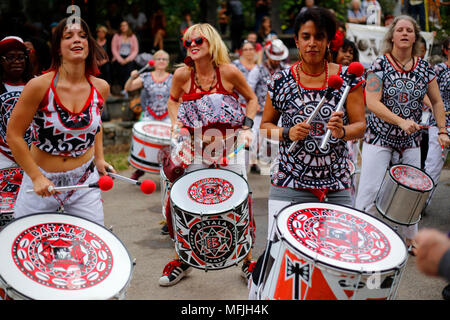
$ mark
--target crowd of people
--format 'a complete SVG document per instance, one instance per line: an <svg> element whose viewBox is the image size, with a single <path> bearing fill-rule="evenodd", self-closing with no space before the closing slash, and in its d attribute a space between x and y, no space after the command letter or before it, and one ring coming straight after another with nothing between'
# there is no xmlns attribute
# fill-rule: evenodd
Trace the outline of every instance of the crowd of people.
<svg viewBox="0 0 450 320"><path fill-rule="evenodd" d="M375 216L374 201L387 169L395 158L428 172L437 186L450 143L448 128L450 124L450 49L449 38L442 43L443 63L433 66L419 56L420 26L413 17L402 15L390 20L382 51L362 77L346 81L323 105L318 118L311 123L307 121L312 111L326 93L330 77L338 74L343 80L350 64L358 61L358 51L354 43L345 38L345 28L340 30L334 13L309 1L295 17L292 30L298 56L292 61L288 48L272 29L270 18L264 14L270 1L258 1L258 17L256 27L242 40L242 3L228 0L219 11L222 25L219 30L207 23L194 23L188 12L183 13L180 49L186 57L173 74L169 72L170 54L164 50L165 20L163 10L157 9L151 20L153 40L151 51L155 65L152 71L138 72L135 60L141 50L139 44L147 19L135 5L124 19L113 6L108 22L96 29L95 39L86 23L69 24L65 18L53 26L50 48L51 62L45 73L43 67L35 71L37 61L33 44L15 35L9 35L0 42L1 70L1 96L15 97L1 100L0 147L0 168L19 166L24 171L21 189L17 197L14 217L19 218L36 212L69 211L103 225L103 210L100 189L64 193L54 190L57 186L94 182L115 169L104 159L101 119L103 104L109 96L113 79L117 80L123 92L140 91L142 111L139 121L149 120L170 123L175 136L184 128L194 145L200 140L203 146L186 167L186 173L211 166L212 157L214 167L223 167L219 157L209 155L207 161L203 153L212 142L220 145L218 154L229 154L229 140L244 143L249 150L245 162L226 163L226 167L247 179L248 171L261 172L261 166L270 165L271 183L268 198L268 232L279 210L292 203L321 201L353 207ZM348 22L382 25L383 16L378 2L353 0L348 12ZM164 269L158 284L165 287L177 284L192 267L180 259L175 251L173 258ZM420 234L418 223L407 227L399 226L398 232L403 237L410 252L426 260L421 244L433 234ZM427 126L429 132L429 146L425 161L421 162L422 115L427 98L433 115ZM242 275L251 282L256 260L250 251L243 260ZM357 162L361 150L361 173L359 185L355 186L347 159ZM428 273L448 276L448 251L440 250L446 264ZM268 158L263 144L277 143L277 155ZM228 22L230 26L231 47L227 48L222 35ZM322 149L320 144L327 128L331 134L326 148ZM334 111L344 93L347 100L343 111ZM145 172L137 169L131 178L138 180ZM347 96L344 91L346 85L353 86ZM222 10L230 5L232 14ZM408 1L413 8L419 1Z"/></svg>

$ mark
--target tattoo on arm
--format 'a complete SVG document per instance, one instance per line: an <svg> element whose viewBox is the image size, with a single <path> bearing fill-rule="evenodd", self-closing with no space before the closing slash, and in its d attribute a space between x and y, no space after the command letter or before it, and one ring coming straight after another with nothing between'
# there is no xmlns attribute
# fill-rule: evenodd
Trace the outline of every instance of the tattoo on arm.
<svg viewBox="0 0 450 320"><path fill-rule="evenodd" d="M368 92L380 92L382 88L382 82L380 78L376 75L373 73L369 73L368 75L367 84L366 88Z"/></svg>

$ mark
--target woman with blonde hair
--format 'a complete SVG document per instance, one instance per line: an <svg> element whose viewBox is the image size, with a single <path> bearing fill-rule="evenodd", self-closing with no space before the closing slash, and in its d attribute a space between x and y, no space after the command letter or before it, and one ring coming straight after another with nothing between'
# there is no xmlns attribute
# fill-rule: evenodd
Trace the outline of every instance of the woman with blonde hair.
<svg viewBox="0 0 450 320"><path fill-rule="evenodd" d="M181 128L185 128L191 135L192 141L199 141L204 146L214 140L215 145L229 146L238 140L245 141L249 144L252 138L251 129L257 108L257 99L255 94L247 83L244 76L230 61L227 48L215 28L205 22L194 25L187 29L183 37L183 44L187 50L186 65L179 68L174 73L168 106L169 114L174 132ZM171 286L180 281L189 270L190 266L180 260L176 253L175 259L166 266L159 281L160 286ZM209 166L208 161L211 157L201 150L202 156L196 153L193 157L197 160L186 168L186 173ZM245 163L230 163L226 168L246 177ZM248 277L248 269L251 265L251 253L244 259L243 270ZM238 94L242 95L246 101L245 112L239 102ZM229 150L224 147L217 153L229 154ZM212 136L208 135L212 131L216 133ZM216 161L219 167L222 161Z"/></svg>
<svg viewBox="0 0 450 320"><path fill-rule="evenodd" d="M367 126L362 151L362 160L361 173L355 207L376 216L375 198L387 169L391 162L400 162L420 168L421 162L420 141L421 137L419 124L422 116L423 100L426 94L430 99L434 116L439 130L438 139L440 144L447 148L450 142L445 127L444 105L440 96L435 73L428 62L416 56L419 45L420 30L415 20L408 16L397 16L389 28L384 40L383 49L384 55L377 58L367 72L367 84L365 90L367 106L370 111L367 121ZM398 230L404 236L408 246L413 245L413 239L418 229L417 224L410 226L400 226Z"/></svg>

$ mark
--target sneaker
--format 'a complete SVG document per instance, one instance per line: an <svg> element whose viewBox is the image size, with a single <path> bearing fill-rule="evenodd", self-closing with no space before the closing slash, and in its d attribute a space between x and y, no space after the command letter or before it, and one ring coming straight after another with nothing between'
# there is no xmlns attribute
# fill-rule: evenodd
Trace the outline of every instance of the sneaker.
<svg viewBox="0 0 450 320"><path fill-rule="evenodd" d="M141 170L137 170L134 172L133 173L130 178L133 180L137 180L145 174L145 172Z"/></svg>
<svg viewBox="0 0 450 320"><path fill-rule="evenodd" d="M168 226L166 222L161 229L161 234L164 235L168 235L169 233Z"/></svg>
<svg viewBox="0 0 450 320"><path fill-rule="evenodd" d="M163 271L163 274L159 280L159 285L162 286L170 286L174 285L180 281L184 276L188 274L191 270L189 265L179 260L173 260L166 265Z"/></svg>
<svg viewBox="0 0 450 320"><path fill-rule="evenodd" d="M246 279L249 280L250 277L255 267L256 263L256 262L251 260L247 260L243 263L241 271L242 270L241 276Z"/></svg>

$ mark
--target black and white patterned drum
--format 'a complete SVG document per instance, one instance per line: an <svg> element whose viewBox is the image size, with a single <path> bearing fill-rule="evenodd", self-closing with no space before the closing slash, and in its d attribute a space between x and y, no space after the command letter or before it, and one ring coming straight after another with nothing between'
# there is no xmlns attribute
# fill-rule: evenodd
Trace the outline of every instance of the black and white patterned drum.
<svg viewBox="0 0 450 320"><path fill-rule="evenodd" d="M0 230L8 223L13 219L13 214L17 196L20 189L21 183L23 176L23 170L19 168L15 167L0 169Z"/></svg>
<svg viewBox="0 0 450 320"><path fill-rule="evenodd" d="M273 233L273 240L266 249L269 254L264 262L265 270L258 295L260 299L289 300L370 300L391 299L395 297L408 256L405 244L395 231L383 222L367 214L349 207L323 203L302 203L284 207L276 217Z"/></svg>
<svg viewBox="0 0 450 320"><path fill-rule="evenodd" d="M176 241L176 250L180 258L188 264L198 269L215 270L226 268L237 264L247 255L252 245L252 231L251 214L249 209L251 198L248 183L243 177L232 171L224 169L200 169L187 174L181 177L174 182L170 190L170 199L172 211L172 220L174 233Z"/></svg>
<svg viewBox="0 0 450 320"><path fill-rule="evenodd" d="M385 176L381 186L377 194L375 202L377 209L383 217L395 223L403 225L412 225L418 223L421 218L421 213L426 204L428 197L434 186L433 179L426 173L420 169L410 165L398 164L390 167Z"/></svg>
<svg viewBox="0 0 450 320"><path fill-rule="evenodd" d="M118 238L104 227L85 219L67 214L51 213L35 214L14 220L0 232L0 298L18 300L91 300L124 299L132 277L133 263L126 248Z"/></svg>
<svg viewBox="0 0 450 320"><path fill-rule="evenodd" d="M132 131L132 138L128 160L131 165L136 168L151 173L156 174L160 174L160 166L161 164L158 160L158 154L161 148L167 145L170 145L170 124L157 121L139 121L134 124Z"/></svg>

